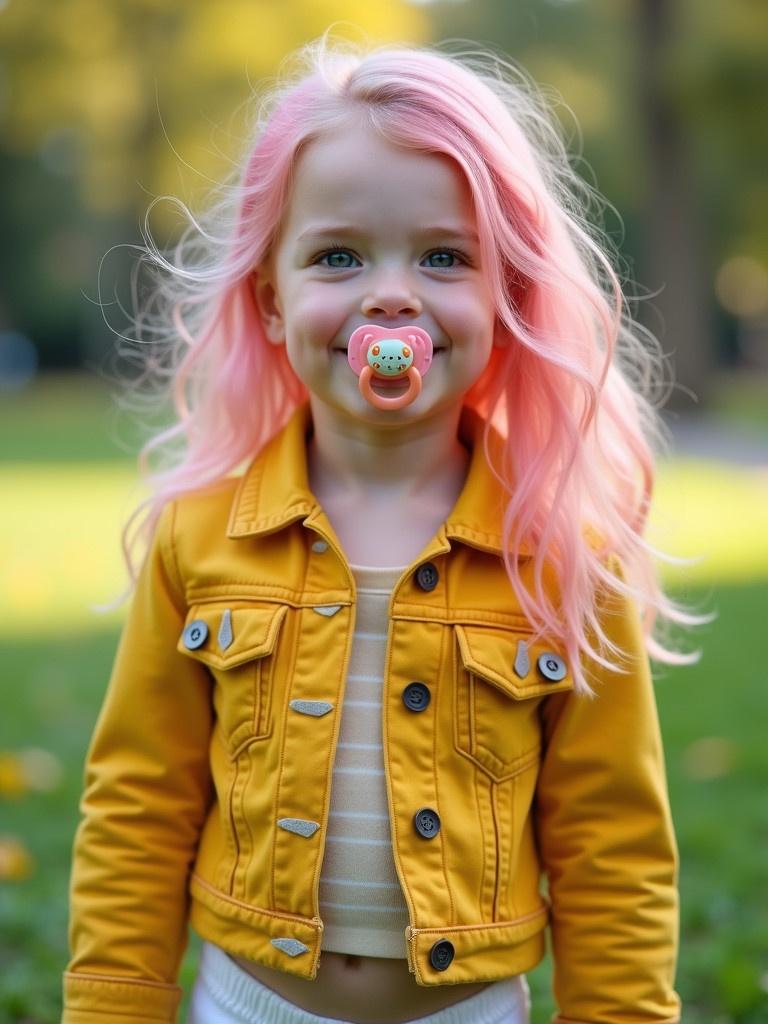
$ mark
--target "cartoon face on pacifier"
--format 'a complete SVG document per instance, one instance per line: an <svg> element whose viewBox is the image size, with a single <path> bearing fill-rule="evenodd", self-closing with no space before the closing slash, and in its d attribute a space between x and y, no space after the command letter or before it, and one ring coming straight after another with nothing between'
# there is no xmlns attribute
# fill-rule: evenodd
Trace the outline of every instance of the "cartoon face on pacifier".
<svg viewBox="0 0 768 1024"><path fill-rule="evenodd" d="M411 404L421 393L423 376L428 370L432 361L433 346L429 334L421 328L411 326L395 329L390 329L376 325L364 325L353 332L349 340L347 351L348 363L358 377L359 390L369 403L378 409L399 409ZM405 392L389 397L373 389L373 383L383 389L400 388L404 380L407 385Z"/></svg>
<svg viewBox="0 0 768 1024"><path fill-rule="evenodd" d="M372 369L375 375L390 377L400 377L406 374L409 367L413 365L413 351L400 337L373 342L369 347L366 353L367 362Z"/></svg>

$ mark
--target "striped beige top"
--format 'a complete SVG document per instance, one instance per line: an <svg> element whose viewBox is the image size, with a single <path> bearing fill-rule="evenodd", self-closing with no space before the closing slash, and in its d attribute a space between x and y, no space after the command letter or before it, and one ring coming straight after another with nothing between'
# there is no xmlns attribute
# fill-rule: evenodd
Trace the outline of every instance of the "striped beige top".
<svg viewBox="0 0 768 1024"><path fill-rule="evenodd" d="M320 913L324 926L322 949L373 957L406 958L404 930L410 921L393 861L382 748L381 699L386 648L389 598L393 587L407 566L379 568L351 565L357 588L356 621L332 783L330 815L319 891Z"/></svg>

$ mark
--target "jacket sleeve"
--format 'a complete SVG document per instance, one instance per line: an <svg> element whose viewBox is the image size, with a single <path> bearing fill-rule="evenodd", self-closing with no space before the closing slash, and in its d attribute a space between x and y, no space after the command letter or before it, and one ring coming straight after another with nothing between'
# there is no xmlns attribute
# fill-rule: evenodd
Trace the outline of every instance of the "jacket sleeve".
<svg viewBox="0 0 768 1024"><path fill-rule="evenodd" d="M177 652L176 646L184 624L183 591L174 562L172 531L174 505L164 508L139 577L105 697L87 755L80 821L74 841L70 894L69 944L71 957L63 977L64 1007L62 1024L103 1024L119 1019L124 1024L175 1021L183 990L174 983L187 942L187 881L212 793L208 762L208 750L212 721L210 680L204 667Z"/></svg>
<svg viewBox="0 0 768 1024"><path fill-rule="evenodd" d="M559 1009L552 1024L676 1024L680 1019L680 1000L673 988L678 944L678 855L668 801L663 751L652 679L638 612L635 602L613 594L600 617L606 634L626 652L626 675L596 666L595 699L570 692L551 696L543 705L544 750L536 798L537 840L550 889L554 995Z"/></svg>

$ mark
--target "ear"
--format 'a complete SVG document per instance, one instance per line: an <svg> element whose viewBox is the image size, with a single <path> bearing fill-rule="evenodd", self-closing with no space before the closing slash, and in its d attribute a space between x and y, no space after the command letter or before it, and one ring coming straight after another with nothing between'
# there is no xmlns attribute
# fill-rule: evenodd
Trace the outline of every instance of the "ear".
<svg viewBox="0 0 768 1024"><path fill-rule="evenodd" d="M257 309L268 341L276 345L283 344L285 340L285 333L282 306L269 269L265 266L254 272L249 276Z"/></svg>

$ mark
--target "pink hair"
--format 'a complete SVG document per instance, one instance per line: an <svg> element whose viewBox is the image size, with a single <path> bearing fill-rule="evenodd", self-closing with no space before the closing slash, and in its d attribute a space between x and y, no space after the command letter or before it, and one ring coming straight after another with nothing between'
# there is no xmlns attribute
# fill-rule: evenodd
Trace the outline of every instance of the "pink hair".
<svg viewBox="0 0 768 1024"><path fill-rule="evenodd" d="M619 280L604 252L612 246L585 215L596 194L573 171L555 119L525 72L486 53L450 57L426 48L388 47L364 53L329 45L325 38L301 50L298 73L263 101L241 172L209 208L208 222L220 228L217 235L193 219L169 259L156 248L147 229L144 256L161 274L155 298L170 311L164 322L157 316L149 339L166 359L147 358L145 380L154 374L172 397L178 420L143 446L139 463L153 493L135 509L123 532L123 550L134 582L131 549L138 538L149 539L164 504L177 496L220 482L259 452L309 394L286 360L285 347L267 344L254 301L252 280L268 254L284 210L298 153L313 139L361 115L395 145L451 156L466 176L473 194L484 265L491 281L499 320L513 344L494 350L486 371L464 399L486 420L483 442L487 459L508 497L503 521L504 563L511 583L534 627L567 649L578 692L593 695L579 655L614 669L623 652L608 642L599 625L600 591L623 593L640 602L649 653L659 661L689 664L699 656L670 650L651 634L658 614L686 625L703 620L680 609L662 591L644 534L654 480L654 450L664 438L652 396L663 365L656 339L631 319ZM533 585L523 585L516 556L523 543L534 552ZM506 436L502 451L493 454L488 447L491 422ZM546 580L554 570L560 598L549 597ZM144 508L147 514L132 541L129 528ZM166 464L151 472L148 463L156 455Z"/></svg>

